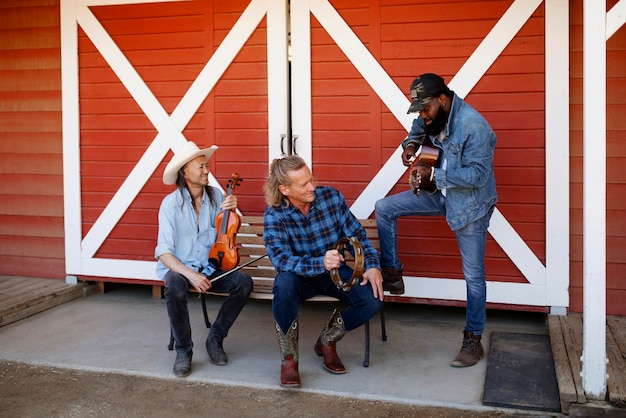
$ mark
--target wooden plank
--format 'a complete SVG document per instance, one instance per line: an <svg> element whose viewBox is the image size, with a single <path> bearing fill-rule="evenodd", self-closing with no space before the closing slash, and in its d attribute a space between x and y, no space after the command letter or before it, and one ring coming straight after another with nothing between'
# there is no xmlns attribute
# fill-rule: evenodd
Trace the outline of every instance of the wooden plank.
<svg viewBox="0 0 626 418"><path fill-rule="evenodd" d="M260 269L244 269L243 271L250 275L251 277L256 278L261 278L274 279L276 275L276 271L273 269L262 269L258 268Z"/></svg>
<svg viewBox="0 0 626 418"><path fill-rule="evenodd" d="M608 367L608 373L609 375L607 383L608 389L608 397L611 402L622 407L626 406L626 317L610 315L607 318L607 355L609 360Z"/></svg>
<svg viewBox="0 0 626 418"><path fill-rule="evenodd" d="M3 281L1 285L0 295L1 295L0 299L11 305L18 305L35 297L57 291L66 288L68 285L59 280L23 278L15 278L8 281Z"/></svg>
<svg viewBox="0 0 626 418"><path fill-rule="evenodd" d="M607 371L608 375L607 384L608 397L609 401L619 406L626 406L626 362L617 344L610 327L607 326L606 333L607 341L606 353L608 358Z"/></svg>
<svg viewBox="0 0 626 418"><path fill-rule="evenodd" d="M163 297L163 286L157 285L152 285L152 298L155 299L162 299Z"/></svg>
<svg viewBox="0 0 626 418"><path fill-rule="evenodd" d="M17 306L12 309L0 313L0 327L54 307L71 300L82 297L82 291L80 288L74 289L69 288L53 294L31 299L29 304Z"/></svg>
<svg viewBox="0 0 626 418"><path fill-rule="evenodd" d="M40 296L43 293L36 289L34 290L28 287L24 288L18 285L12 285L6 289L7 290L3 289L3 296L1 299L3 305L19 306L27 302L33 298Z"/></svg>
<svg viewBox="0 0 626 418"><path fill-rule="evenodd" d="M0 274L5 275L27 277L40 277L44 274L49 279L65 279L66 275L65 264L64 259L52 259L38 258L36 263L33 263L33 255L21 257L19 256L8 256L0 254Z"/></svg>
<svg viewBox="0 0 626 418"><path fill-rule="evenodd" d="M42 237L55 237L64 238L63 217L56 218L40 216L27 216L5 215L0 215L0 235L16 235Z"/></svg>
<svg viewBox="0 0 626 418"><path fill-rule="evenodd" d="M551 346L554 360L555 368L559 390L562 411L565 411L569 408L563 403L572 403L577 401L577 395L570 366L560 321L559 316L548 315L548 324Z"/></svg>
<svg viewBox="0 0 626 418"><path fill-rule="evenodd" d="M247 216L242 216L241 221L242 219L242 224L247 224L245 223L252 224L263 224L263 221L264 217L262 216L253 216L249 215Z"/></svg>
<svg viewBox="0 0 626 418"><path fill-rule="evenodd" d="M609 315L607 318L607 324L611 330L611 331L619 349L622 354L622 356L626 356L626 317L622 316Z"/></svg>
<svg viewBox="0 0 626 418"><path fill-rule="evenodd" d="M11 276L5 276L0 278L0 292L3 296L0 300L0 327L40 312L68 301L82 296L84 287L87 285L81 282L77 285L69 285L60 280L30 278Z"/></svg>
<svg viewBox="0 0 626 418"><path fill-rule="evenodd" d="M96 281L95 284L96 289L96 293L100 294L104 294L105 292L105 282L103 281Z"/></svg>
<svg viewBox="0 0 626 418"><path fill-rule="evenodd" d="M251 272L255 272L258 270L271 270L273 271L274 269L270 261L265 258L264 258L257 261L253 264L255 265L251 265L244 268L244 271ZM241 262L243 265L243 263L251 261L250 259L246 258L242 258ZM265 276L267 275L262 275Z"/></svg>
<svg viewBox="0 0 626 418"><path fill-rule="evenodd" d="M56 218L63 218L63 200L61 196L34 196L6 195L2 196L3 204L0 210L0 214L4 215L27 216L42 216Z"/></svg>
<svg viewBox="0 0 626 418"><path fill-rule="evenodd" d="M22 174L12 174L6 173L2 175L4 180L0 186L0 194L7 195L13 194L18 195L29 195L29 196L41 194L49 196L63 196L63 177L53 174L37 176L37 181L30 181ZM61 163L60 158L58 163Z"/></svg>
<svg viewBox="0 0 626 418"><path fill-rule="evenodd" d="M273 280L272 282L260 281L255 281L254 285L254 289L253 292L257 294L273 294Z"/></svg>
<svg viewBox="0 0 626 418"><path fill-rule="evenodd" d="M582 352L582 317L578 314L568 314L570 315L560 317L561 326L563 331L563 335L574 384L576 389L577 399L577 403L586 403L586 399L582 383L582 378L581 374L582 370L581 360Z"/></svg>
<svg viewBox="0 0 626 418"><path fill-rule="evenodd" d="M65 256L62 238L49 237L15 236L0 236L0 252L6 256L31 257L35 254L39 258L61 259Z"/></svg>

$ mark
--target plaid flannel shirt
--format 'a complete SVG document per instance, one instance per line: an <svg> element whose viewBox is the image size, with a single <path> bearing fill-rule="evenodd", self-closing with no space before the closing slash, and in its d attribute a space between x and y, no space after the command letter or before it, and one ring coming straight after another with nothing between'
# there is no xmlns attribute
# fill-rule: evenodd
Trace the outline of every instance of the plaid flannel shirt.
<svg viewBox="0 0 626 418"><path fill-rule="evenodd" d="M379 268L379 258L377 250L373 247L367 237L364 229L358 220L349 209L343 195L333 187L321 186L315 189L315 199L307 215L303 213L292 205L276 207L268 206L265 211L264 218L264 239L268 255L277 272L292 272L301 276L313 276L320 275L326 272L323 263L323 258L326 252L334 247L336 242L343 237L356 237L362 245L365 258L365 270L374 267Z"/></svg>

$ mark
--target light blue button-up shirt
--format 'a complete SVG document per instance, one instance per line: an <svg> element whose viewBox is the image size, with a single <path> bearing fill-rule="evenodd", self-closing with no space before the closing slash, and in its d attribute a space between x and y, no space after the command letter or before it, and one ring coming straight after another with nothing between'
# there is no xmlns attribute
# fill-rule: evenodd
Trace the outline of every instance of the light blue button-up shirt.
<svg viewBox="0 0 626 418"><path fill-rule="evenodd" d="M216 204L212 204L206 192L204 192L198 219L193 208L192 199L189 191L185 188L182 193L177 189L165 197L161 204L158 217L158 240L154 255L158 259L162 254L170 253L177 257L184 265L197 271L201 270L204 274L209 275L215 271L215 267L210 264L208 260L209 251L217 236L215 224L215 219L220 210L220 206L225 198L218 189L211 187ZM157 276L162 280L169 270L159 259L156 269Z"/></svg>

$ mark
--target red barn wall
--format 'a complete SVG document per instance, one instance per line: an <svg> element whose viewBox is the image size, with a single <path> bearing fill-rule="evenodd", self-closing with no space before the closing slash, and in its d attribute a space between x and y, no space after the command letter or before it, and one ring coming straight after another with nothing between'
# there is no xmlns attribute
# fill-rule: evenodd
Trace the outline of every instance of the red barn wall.
<svg viewBox="0 0 626 418"><path fill-rule="evenodd" d="M10 0L0 2L0 171L2 178L0 182L0 274L56 278L65 278L64 249L62 138L61 101L60 14L58 1L32 0L25 1Z"/></svg>

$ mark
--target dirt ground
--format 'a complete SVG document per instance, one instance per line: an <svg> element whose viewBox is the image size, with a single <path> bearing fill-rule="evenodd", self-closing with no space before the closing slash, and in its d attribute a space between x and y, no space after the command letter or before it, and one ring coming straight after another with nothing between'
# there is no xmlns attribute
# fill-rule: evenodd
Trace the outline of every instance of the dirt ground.
<svg viewBox="0 0 626 418"><path fill-rule="evenodd" d="M359 417L396 417L482 418L501 417L506 414L495 412L482 413L440 408L431 408L327 396L295 390L268 390L213 385L177 380L153 379L120 374L96 373L30 365L16 362L0 361L0 417L47 417L147 417L156 418L177 416L186 417Z"/></svg>

